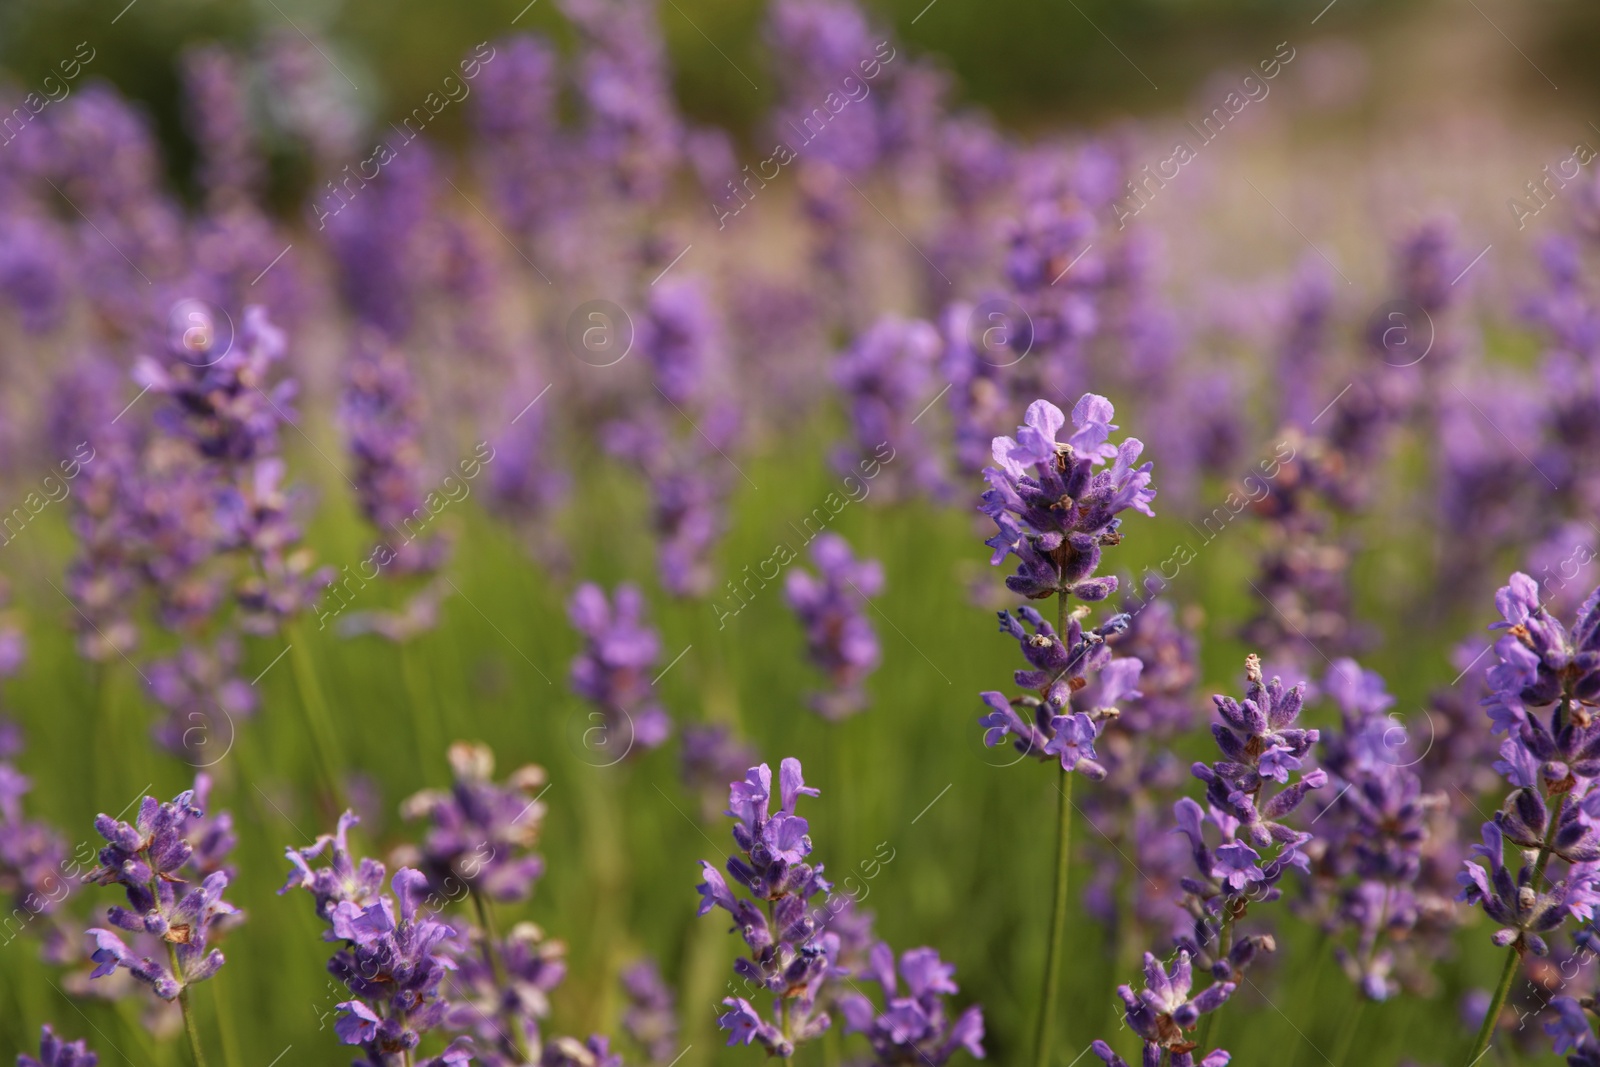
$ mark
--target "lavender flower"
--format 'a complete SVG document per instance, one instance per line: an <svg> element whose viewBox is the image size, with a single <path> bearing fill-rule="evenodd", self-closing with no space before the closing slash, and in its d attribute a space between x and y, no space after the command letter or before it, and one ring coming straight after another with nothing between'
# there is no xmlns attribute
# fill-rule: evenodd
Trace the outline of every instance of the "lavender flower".
<svg viewBox="0 0 1600 1067"><path fill-rule="evenodd" d="M654 698L649 672L660 659L659 635L643 622L645 604L642 594L631 583L618 586L610 603L600 586L587 582L578 588L568 603L568 617L584 639L584 648L572 662L569 681L574 691L592 703L604 737L597 746L606 753L618 752L617 760L629 752L635 742L647 749L659 746L670 733L670 718Z"/></svg>
<svg viewBox="0 0 1600 1067"><path fill-rule="evenodd" d="M50 1025L46 1024L42 1027L39 1058L35 1058L25 1053L18 1054L17 1067L97 1067L98 1055L88 1049L86 1041L82 1039L68 1043L58 1038Z"/></svg>
<svg viewBox="0 0 1600 1067"><path fill-rule="evenodd" d="M1169 973L1151 953L1144 956L1145 988L1136 994L1129 985L1119 986L1118 993L1125 1005L1125 1018L1128 1025L1143 1041L1143 1063L1148 1066L1162 1063L1165 1055L1171 1067L1196 1067L1194 1042L1185 1033L1194 1029L1202 1016L1219 1009L1237 988L1233 982L1214 982L1196 996L1192 996L1193 970L1190 953L1180 950ZM1109 1067L1129 1067L1103 1040L1096 1040L1091 1049ZM1214 1050L1199 1061L1199 1067L1224 1067L1232 1059L1228 1051Z"/></svg>
<svg viewBox="0 0 1600 1067"><path fill-rule="evenodd" d="M204 45L189 50L183 57L186 100L194 110L189 117L192 135L200 151L199 181L215 211L248 205L258 196L264 169L252 133L246 87L237 60L219 45Z"/></svg>
<svg viewBox="0 0 1600 1067"><path fill-rule="evenodd" d="M863 609L867 601L881 592L883 584L882 566L875 560L857 560L843 537L829 532L816 537L810 552L821 574L819 579L803 569L792 569L786 577L785 598L805 627L808 652L813 662L828 675L830 691L812 697L812 706L828 719L840 719L861 710L867 700L861 684L879 663L880 649L876 633Z"/></svg>
<svg viewBox="0 0 1600 1067"><path fill-rule="evenodd" d="M1106 722L1118 716L1117 700L1138 695L1137 684L1142 664L1132 657L1114 658L1106 639L1125 630L1128 616L1117 615L1100 626L1086 631L1077 612L1069 616L1064 637L1032 607L1022 606L1016 616L1000 611L1000 629L1016 639L1032 669L1015 671L1015 684L1030 692L1018 701L1029 714L1027 721L1017 712L1011 699L996 691L981 692L980 699L992 710L978 721L985 727L985 744L993 748L1009 736L1018 752L1046 761L1058 758L1064 771L1077 771L1096 781L1106 777L1106 769L1096 758L1094 744ZM1100 674L1102 682L1093 694L1084 692L1090 675ZM1094 705L1074 699L1080 691L1106 702Z"/></svg>
<svg viewBox="0 0 1600 1067"><path fill-rule="evenodd" d="M543 768L529 764L513 772L503 787L493 782L494 756L488 746L458 742L450 746L448 756L454 780L449 791L425 790L410 797L401 808L406 819L428 818L431 823L417 861L435 893L454 897L462 885L502 903L526 900L543 871L543 859L529 851L537 842L545 812L536 795L547 781Z"/></svg>
<svg viewBox="0 0 1600 1067"><path fill-rule="evenodd" d="M458 970L451 982L452 1011L447 1025L451 1030L472 1032L476 1038L475 1060L487 1067L518 1067L526 1061L522 1049L540 1048L540 1022L550 1014L549 995L566 977L565 948L561 942L547 939L540 927L524 922L513 927L507 936L488 949L488 932L472 928L468 936L477 946L463 946L457 957Z"/></svg>
<svg viewBox="0 0 1600 1067"><path fill-rule="evenodd" d="M26 819L22 807L22 799L31 788L30 780L16 770L10 761L21 748L20 733L9 720L0 718L0 899L11 917L31 917L52 914L71 892L71 885L60 876L67 864L66 843L47 823Z"/></svg>
<svg viewBox="0 0 1600 1067"><path fill-rule="evenodd" d="M389 1067L420 1044L421 1035L444 1024L450 1008L439 987L456 964L447 951L455 930L428 917L419 907L427 891L428 877L416 869L398 869L391 882L394 897L382 893L383 865L367 858L353 864L345 837L356 816L346 811L334 836L324 836L308 848L286 852L294 868L280 893L296 887L308 889L316 900L317 912L330 926L325 939L344 943L329 962L328 971L348 988L353 998L337 1004L341 1015L334 1028L342 1044L360 1047L365 1056L364 1067ZM470 1060L470 1042L462 1038L444 1054L425 1062L432 1067L463 1064ZM313 871L308 864L332 843L332 866Z"/></svg>
<svg viewBox="0 0 1600 1067"><path fill-rule="evenodd" d="M103 977L122 967L166 1001L177 999L192 985L213 976L225 962L221 951L207 947L210 937L232 925L243 914L221 898L231 876L223 869L204 870L233 840L227 832L201 850L190 836L203 814L195 790L187 790L167 804L145 797L134 824L119 822L104 814L96 817L96 829L109 843L99 854L100 866L84 878L102 885L123 885L129 907L112 907L107 914L112 925L126 931L156 935L166 943L171 966L148 957L137 958L118 935L102 927L87 930L97 945L92 957L98 965L92 977ZM198 885L184 877L202 875ZM208 783L198 783L202 797Z"/></svg>
<svg viewBox="0 0 1600 1067"><path fill-rule="evenodd" d="M893 953L887 944L879 941L870 951L865 976L880 985L886 1008L881 1014L863 993L851 992L838 995L837 1002L848 1033L866 1033L878 1065L926 1063L931 1067L943 1067L959 1049L978 1059L985 1057L983 1016L980 1006L968 1007L955 1021L947 1017L944 999L959 992L953 980L954 967L941 961L934 948L917 948L901 954L898 975L906 984L905 995L901 995Z"/></svg>
<svg viewBox="0 0 1600 1067"><path fill-rule="evenodd" d="M1556 1017L1544 1023L1544 1031L1553 1039L1554 1051L1557 1055L1566 1054L1569 1067L1600 1067L1600 1041L1596 1040L1590 1015L1595 1009L1595 1001L1591 998L1577 999L1566 995L1551 998L1549 1005Z"/></svg>
<svg viewBox="0 0 1600 1067"><path fill-rule="evenodd" d="M1118 588L1115 577L1093 577L1103 547L1121 542L1119 514L1130 507L1152 516L1151 463L1133 466L1144 446L1132 437L1116 447L1108 443L1114 414L1110 401L1086 393L1072 409L1074 432L1065 442L1056 439L1066 420L1061 411L1046 400L1032 402L1016 438L997 437L992 448L996 466L984 470L989 487L980 509L994 520L998 532L986 542L995 550L990 564L998 565L1010 554L1018 557L1017 572L1005 582L1012 591L1037 600L1058 593L1093 602L1103 600ZM1107 470L1096 470L1108 459L1115 460Z"/></svg>
<svg viewBox="0 0 1600 1067"><path fill-rule="evenodd" d="M797 1044L820 1034L831 1024L827 1012L818 1010L818 996L833 967L839 944L837 934L820 930L807 904L814 897L830 890L820 867L804 862L811 850L807 821L794 813L799 796L819 796L818 790L804 786L800 761L787 757L780 766L779 811L771 812L772 775L768 764L750 768L744 780L731 785L728 814L736 820L733 832L740 854L728 858L726 868L736 883L748 891L749 899L735 897L717 867L704 862L699 915L705 915L718 906L728 911L752 953L736 962L734 971L752 987L774 995L773 1016L767 1019L745 998L729 997L722 1001L729 1010L718 1018L721 1028L730 1032L728 1045L758 1042L772 1055L791 1058Z"/></svg>
<svg viewBox="0 0 1600 1067"><path fill-rule="evenodd" d="M649 1060L654 1063L665 1064L677 1053L677 1023L673 993L665 984L654 961L643 957L623 972L621 982L629 1005L623 1017L622 1024L629 1037L644 1049Z"/></svg>
<svg viewBox="0 0 1600 1067"><path fill-rule="evenodd" d="M737 779L756 759L753 748L737 739L727 725L711 723L685 725L682 736L681 767L684 785L701 797L702 818L709 823L719 813L728 783Z"/></svg>
<svg viewBox="0 0 1600 1067"><path fill-rule="evenodd" d="M1483 843L1472 850L1485 863L1469 862L1457 879L1463 888L1458 899L1480 905L1502 928L1493 936L1496 944L1541 956L1550 950L1544 937L1573 916L1586 919L1600 900L1600 837L1592 823L1600 813L1600 792L1593 785L1600 772L1600 733L1586 707L1600 697L1600 589L1585 602L1571 634L1541 605L1535 581L1518 571L1495 599L1504 620L1492 628L1506 631L1494 646L1499 661L1486 674L1492 693L1483 701L1496 732L1506 733L1495 768L1514 786L1503 808L1482 829ZM1547 867L1553 858L1567 865L1566 877L1546 886ZM1526 851L1515 875L1506 863L1505 843ZM1549 707L1547 720L1538 711Z"/></svg>

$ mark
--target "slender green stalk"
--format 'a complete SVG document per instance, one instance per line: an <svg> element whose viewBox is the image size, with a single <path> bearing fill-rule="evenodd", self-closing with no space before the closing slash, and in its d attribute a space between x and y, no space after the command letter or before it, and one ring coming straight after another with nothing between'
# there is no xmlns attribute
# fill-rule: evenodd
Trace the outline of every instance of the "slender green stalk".
<svg viewBox="0 0 1600 1067"><path fill-rule="evenodd" d="M206 1067L206 1060L203 1053L194 1016L189 997L189 990L186 984L179 991L178 998L185 1030L195 1067ZM180 974L175 944L168 942L167 947L170 964L175 977Z"/></svg>
<svg viewBox="0 0 1600 1067"><path fill-rule="evenodd" d="M284 628L284 636L289 646L290 663L323 779L336 809L343 806L338 769L342 766L338 740L327 703L317 678L309 651L309 643L298 625L290 624Z"/></svg>
<svg viewBox="0 0 1600 1067"><path fill-rule="evenodd" d="M1496 1024L1518 970L1521 959L1522 947L1520 938L1508 947L1506 961L1497 987L1468 1057L1468 1063L1476 1063L1489 1047ZM1562 792L1551 811L1545 838L1537 857L1530 885L1535 893L1541 891L1544 873L1553 850L1553 841L1568 795Z"/></svg>
<svg viewBox="0 0 1600 1067"><path fill-rule="evenodd" d="M1072 773L1064 765L1060 771L1057 837L1057 857L1053 906L1047 949L1042 995L1035 1040L1034 1067L1048 1067L1051 1057L1055 1016L1059 994L1060 971L1067 910L1072 816ZM1065 590L1057 590L1057 633L1064 633L1068 610Z"/></svg>
<svg viewBox="0 0 1600 1067"><path fill-rule="evenodd" d="M212 982L213 1003L223 1048L223 1060L226 1067L240 1067L242 1059L238 1045L238 1039L232 1015L226 1008L220 991L221 987Z"/></svg>
<svg viewBox="0 0 1600 1067"><path fill-rule="evenodd" d="M1196 1040L1197 1054L1204 1055L1211 1047L1210 1040L1218 1011L1214 1010L1202 1016ZM1234 914L1230 906L1225 914L1220 931L1218 949L1216 956L1219 959L1226 957L1232 947Z"/></svg>
<svg viewBox="0 0 1600 1067"><path fill-rule="evenodd" d="M507 987L506 972L498 947L498 934L489 905L481 891L474 890L471 894L483 933L482 954L494 977L496 987L502 989ZM508 1004L502 1003L501 1021L509 1031L508 1036L513 1043L522 1062L526 1064L534 1062L527 1044L525 1032Z"/></svg>
<svg viewBox="0 0 1600 1067"><path fill-rule="evenodd" d="M1059 791L1057 855L1054 901L1049 934L1041 1003L1035 1042L1034 1067L1048 1067L1052 1050L1055 1011L1057 1007L1062 950L1067 914L1072 804L1071 800L1072 774L1064 768L1060 772Z"/></svg>

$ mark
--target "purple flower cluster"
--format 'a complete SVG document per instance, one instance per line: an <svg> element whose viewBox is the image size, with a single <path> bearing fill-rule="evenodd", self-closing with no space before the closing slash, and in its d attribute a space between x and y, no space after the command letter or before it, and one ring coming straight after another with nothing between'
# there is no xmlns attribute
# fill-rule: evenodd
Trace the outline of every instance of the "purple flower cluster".
<svg viewBox="0 0 1600 1067"><path fill-rule="evenodd" d="M1118 993L1125 1004L1125 1021L1143 1042L1143 1063L1148 1067L1166 1062L1171 1067L1223 1067L1230 1062L1231 1054L1222 1050L1212 1051L1197 1062L1194 1058L1195 1047L1185 1033L1194 1029L1202 1016L1219 1009L1237 988L1233 982L1214 982L1196 996L1191 996L1193 985L1193 968L1189 952L1180 950L1170 971L1164 970L1160 961L1147 952L1144 957L1145 988L1136 993L1127 985L1119 986ZM1103 1040L1095 1040L1091 1049L1109 1067L1129 1067Z"/></svg>
<svg viewBox="0 0 1600 1067"><path fill-rule="evenodd" d="M622 972L621 980L628 1007L623 1015L622 1026L629 1037L643 1049L651 1063L666 1064L677 1054L677 1023L674 994L664 982L654 960L642 958Z"/></svg>
<svg viewBox="0 0 1600 1067"><path fill-rule="evenodd" d="M877 560L857 560L845 538L830 532L819 535L811 545L811 556L820 573L820 578L803 569L790 570L785 581L785 598L804 626L808 652L813 662L828 676L829 691L813 696L812 706L827 719L841 719L863 709L867 700L861 684L880 662L880 649L876 633L864 610L868 600L883 591L883 570Z"/></svg>
<svg viewBox="0 0 1600 1067"><path fill-rule="evenodd" d="M1086 393L1072 409L1073 432L1064 442L1056 439L1067 421L1060 409L1044 399L1031 403L1016 437L999 437L993 443L994 466L983 471L988 487L980 510L995 521L997 533L986 542L995 551L990 563L998 565L1010 554L1018 557L1017 572L1006 580L1008 589L1034 600L1058 594L1092 602L1106 599L1118 587L1115 577L1094 577L1103 548L1121 542L1119 513L1130 508L1152 516L1151 463L1133 466L1144 448L1135 437L1118 445L1108 444L1115 410L1107 399Z"/></svg>
<svg viewBox="0 0 1600 1067"><path fill-rule="evenodd" d="M210 939L240 921L243 914L221 898L231 875L220 863L233 844L230 821L223 816L208 824L200 806L210 785L202 776L195 790L184 791L168 804L144 797L134 823L121 822L101 813L95 820L96 829L109 843L99 854L99 867L84 878L102 885L120 884L126 892L128 907L114 906L107 912L110 923L121 930L158 937L167 947L168 961L136 956L117 934L101 927L87 930L96 944L94 977L103 977L122 967L166 1001L177 999L192 985L213 976L225 962L222 952L209 946Z"/></svg>
<svg viewBox="0 0 1600 1067"><path fill-rule="evenodd" d="M960 1049L981 1060L985 1056L983 1012L978 1005L970 1006L952 1021L945 1010L945 998L960 992L953 981L954 967L941 961L935 949L923 947L906 951L900 956L897 979L894 954L885 942L872 945L863 975L880 986L885 1006L881 1012L865 994L854 990L838 995L837 1002L847 1033L865 1033L876 1057L877 1065L926 1063L930 1067L943 1067ZM906 983L903 996L898 981Z"/></svg>
<svg viewBox="0 0 1600 1067"><path fill-rule="evenodd" d="M428 818L430 825L415 862L428 878L432 892L454 898L463 887L503 903L527 900L544 869L543 859L531 852L539 837L546 808L536 798L548 779L542 767L529 764L514 771L504 786L493 782L494 756L488 746L458 742L450 747L448 757L454 778L449 791L425 790L410 797L401 808L407 819Z"/></svg>
<svg viewBox="0 0 1600 1067"><path fill-rule="evenodd" d="M835 466L843 472L855 471L858 460L886 442L915 459L909 467L897 468L886 490L903 498L917 492L939 496L946 488L938 450L932 447L924 428L916 425L927 404L933 402L939 390L930 387L941 344L938 331L930 323L886 316L862 333L833 366L833 381L846 398L854 439L836 450Z"/></svg>
<svg viewBox="0 0 1600 1067"><path fill-rule="evenodd" d="M660 746L670 733L671 720L655 698L649 673L660 659L660 640L655 630L644 624L645 599L633 584L620 584L609 602L600 586L586 582L575 591L568 604L569 619L584 639L584 648L572 662L569 681L574 692L593 703L601 737L593 746L600 754L622 759L636 743L646 749Z"/></svg>
<svg viewBox="0 0 1600 1067"><path fill-rule="evenodd" d="M1486 674L1492 692L1483 700L1496 733L1506 733L1495 768L1514 786L1500 811L1482 827L1482 843L1472 849L1479 862L1468 862L1459 877L1462 901L1481 907L1502 928L1493 936L1496 944L1543 956L1550 950L1545 938L1571 918L1590 919L1600 898L1600 793L1593 785L1600 772L1600 732L1587 708L1600 696L1600 590L1589 596L1570 632L1540 603L1538 585L1520 571L1497 593L1496 604L1504 620L1493 627L1505 631L1495 644L1498 661ZM1523 851L1515 871L1507 864L1506 844ZM1550 871L1553 859L1565 870Z"/></svg>
<svg viewBox="0 0 1600 1067"><path fill-rule="evenodd" d="M357 1067L393 1067L417 1047L423 1034L444 1024L450 1007L439 987L456 966L448 947L456 931L419 910L428 888L428 877L415 869L400 868L391 881L393 897L382 893L385 866L368 858L355 862L348 849L348 830L358 821L350 811L341 816L335 835L324 835L307 848L286 850L293 869L282 891L302 887L314 895L317 913L329 926L324 939L344 942L329 962L329 972L346 986L353 997L338 1004L341 1015L334 1028L342 1044L360 1047L364 1057ZM470 1042L460 1038L450 1049L419 1067L459 1067L471 1060ZM309 863L331 847L330 866L312 869Z"/></svg>
<svg viewBox="0 0 1600 1067"><path fill-rule="evenodd" d="M818 796L820 791L805 786L799 761L788 757L780 765L777 812L771 810L773 778L768 764L750 768L745 779L730 786L728 814L736 820L733 833L740 854L728 857L726 871L750 896L735 898L721 872L709 862L702 862L701 916L720 906L729 913L751 952L739 959L733 969L751 988L773 995L773 1014L766 1018L744 997L729 997L722 1001L729 1010L718 1019L722 1028L730 1032L729 1045L759 1042L772 1056L792 1057L797 1043L818 1036L830 1026L830 1016L818 1006L819 993L833 969L839 946L838 935L820 929L808 901L830 890L821 868L804 862L812 850L807 821L794 813L799 796Z"/></svg>

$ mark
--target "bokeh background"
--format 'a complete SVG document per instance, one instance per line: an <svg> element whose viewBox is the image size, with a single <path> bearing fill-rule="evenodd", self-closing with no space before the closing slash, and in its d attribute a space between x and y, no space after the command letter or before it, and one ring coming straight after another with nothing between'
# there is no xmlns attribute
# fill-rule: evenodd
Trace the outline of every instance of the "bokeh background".
<svg viewBox="0 0 1600 1067"><path fill-rule="evenodd" d="M1050 870L1054 775L982 748L975 693L999 685L1016 664L972 584L998 584L968 510L917 501L851 505L834 527L887 571L875 618L884 650L866 714L830 725L803 707L817 675L801 658L801 630L774 587L723 627L705 603L662 596L655 574L647 497L634 473L571 436L553 447L576 484L563 509L546 520L568 547L560 569L533 559L522 536L469 498L447 518L456 546L438 626L404 646L309 631L306 652L336 715L339 743L364 811L363 841L378 854L414 833L396 815L401 798L448 780L441 742L464 737L492 745L505 770L531 760L548 768L547 872L533 901L516 912L567 944L572 974L552 1001L553 1032L615 1031L620 965L648 954L679 987L720 994L734 939L703 937L694 915L697 860L722 857L727 831L682 784L670 749L604 769L586 745L587 709L565 684L577 641L563 608L575 578L643 584L670 660L658 692L675 717L734 722L767 761L796 754L823 795L810 814L819 856L840 873L892 849L863 902L894 945L935 944L988 1015L991 1062L1021 1063L1037 989ZM1389 258L1395 234L1441 212L1453 215L1474 268L1472 321L1487 360L1526 376L1539 346L1515 320L1516 299L1533 283L1537 230L1564 226L1556 207L1520 228L1506 202L1576 142L1600 144L1595 65L1600 15L1579 2L1314 2L901 0L867 6L903 47L948 69L955 101L987 109L1003 127L1028 137L1131 135L1146 144L1209 108L1218 86L1289 40L1299 59L1274 94L1137 221L1161 235L1160 284L1197 329L1184 359L1263 369L1266 328L1221 329L1273 300L1308 245L1337 264L1342 343L1356 347L1367 313L1391 296ZM201 199L176 58L193 43L218 40L248 57L282 34L311 33L350 83L325 81L365 129L380 129L433 87L475 43L522 28L573 41L552 0L204 3L200 0L9 0L0 10L0 66L13 85L33 86L84 38L97 50L88 76L108 80L150 115L168 183L191 206ZM234 898L251 920L226 940L227 968L197 994L206 1036L234 1067L347 1062L333 1039L322 933L305 900L278 896L285 846L307 844L332 821L316 794L314 753L293 707L300 699L277 640L247 639L241 676L257 678L262 706L212 772L241 833ZM4 684L5 708L25 730L29 813L92 845L94 814L183 789L193 769L149 744L153 705L123 663L84 664L74 650L71 609L54 586L75 550L66 508L52 508L0 556L29 649L25 669ZM1357 614L1376 636L1362 662L1382 672L1413 726L1436 688L1452 682L1456 642L1493 619L1489 596L1517 555L1508 548L1445 605L1431 605L1438 541L1453 536L1417 498L1432 492L1425 440L1400 447L1379 505L1349 523ZM659 9L678 101L688 118L730 130L746 159L777 89L753 0L670 0ZM1268 977L1220 1019L1216 1037L1243 1065L1328 1063L1358 998L1307 924L1284 917ZM757 561L839 483L827 453L847 431L841 405L826 401L740 458L716 569L728 576ZM23 935L0 946L0 1052L28 1049L45 1019L96 1044L104 1064L180 1064L180 1045L148 1034L137 1004L75 998ZM1500 965L1483 922L1466 926L1429 992L1366 1008L1347 1063L1452 1063L1464 1044L1461 999ZM286 440L289 464L317 501L305 540L334 565L364 557L372 539L348 491L335 421L336 373L315 363L344 342L314 327L293 342L311 352L300 397L307 433ZM1204 550L1170 593L1200 626L1202 693L1238 690L1260 529L1247 524ZM1119 1024L1113 991L1143 946L1093 921L1073 902L1061 1064ZM1226 485L1216 478L1129 527L1114 570L1134 574L1167 558ZM10 423L35 422L40 383L69 360L72 346L0 330ZM267 140L268 203L290 235L304 235L315 165L297 142ZM720 1049L709 1001L684 1004L686 1063L743 1063L759 1052ZM1246 377L1237 401L1255 410L1244 457L1271 451L1274 397ZM452 108L429 132L447 158L470 147L465 108ZM1090 826L1079 823L1078 884L1109 860ZM430 386L449 386L453 356L443 348L417 352ZM1139 396L1116 397L1125 431L1148 437ZM1557 1062L1549 1054L1507 1043L1492 1053L1504 1062ZM438 441L492 434L456 413ZM778 233L763 263L781 273L797 255ZM30 484L26 448L6 463L7 486ZM258 67L255 99L265 107L276 89ZM70 902L79 915L104 902L84 892Z"/></svg>

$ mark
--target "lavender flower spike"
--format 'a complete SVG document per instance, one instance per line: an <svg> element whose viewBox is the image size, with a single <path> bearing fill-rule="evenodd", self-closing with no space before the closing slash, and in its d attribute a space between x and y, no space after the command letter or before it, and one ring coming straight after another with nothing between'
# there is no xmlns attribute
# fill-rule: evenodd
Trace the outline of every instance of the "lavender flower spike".
<svg viewBox="0 0 1600 1067"><path fill-rule="evenodd" d="M35 1058L25 1053L17 1055L17 1067L96 1067L98 1060L97 1054L88 1050L86 1043L83 1039L68 1043L58 1038L49 1024L45 1024L42 1029L39 1058Z"/></svg>
<svg viewBox="0 0 1600 1067"><path fill-rule="evenodd" d="M813 662L829 675L830 691L815 696L811 704L823 717L836 720L860 711L867 701L861 683L879 664L880 650L876 633L864 611L865 602L882 591L883 570L877 560L857 560L845 538L830 532L816 537L810 552L820 572L820 579L802 569L791 570L786 579L785 598L805 626L808 651Z"/></svg>
<svg viewBox="0 0 1600 1067"><path fill-rule="evenodd" d="M1143 1064L1161 1064L1163 1055L1170 1054L1170 1067L1195 1067L1194 1044L1187 1032L1193 1031L1201 1017L1221 1007L1236 989L1233 982L1214 982L1197 996L1191 997L1193 971L1190 954L1180 950L1171 971L1164 971L1159 960L1149 953L1144 956L1146 988L1136 993L1127 984L1119 987L1118 994L1125 1004L1125 1018L1128 1025L1143 1041ZM1127 1067L1126 1062L1101 1039L1092 1044L1093 1051L1109 1067ZM1214 1050L1199 1061L1199 1067L1223 1067L1232 1059L1228 1051Z"/></svg>
<svg viewBox="0 0 1600 1067"><path fill-rule="evenodd" d="M220 897L229 882L229 872L219 869L207 870L206 854L198 850L191 823L203 817L192 789L165 804L146 796L134 824L119 822L104 814L96 818L96 828L109 844L99 852L100 866L84 878L102 885L119 884L125 889L128 907L114 906L107 913L111 925L129 932L153 934L168 945L168 963L136 957L119 936L104 927L87 930L97 946L91 956L97 965L91 977L103 977L122 967L166 1001L177 999L193 984L213 976L224 963L223 953L207 946L211 934L225 929L240 912ZM224 827L224 841L232 842Z"/></svg>
<svg viewBox="0 0 1600 1067"><path fill-rule="evenodd" d="M838 1001L847 1033L865 1032L876 1056L876 1063L885 1065L922 1063L932 1067L942 1067L961 1049L980 1060L986 1055L983 1047L984 1027L982 1008L974 1004L953 1021L945 1013L944 998L959 991L952 979L954 967L943 962L933 948L912 949L900 955L899 976L906 984L905 994L900 993L892 950L881 941L870 949L865 976L881 986L887 1009L880 1015L870 1000L858 990L840 995Z"/></svg>
<svg viewBox="0 0 1600 1067"><path fill-rule="evenodd" d="M1108 444L1114 410L1106 398L1086 393L1072 409L1073 433L1063 441L1056 440L1067 419L1059 409L1044 399L1031 403L1016 438L998 436L993 443L994 466L983 471L989 486L980 509L995 521L998 532L986 542L995 550L990 563L997 565L1009 554L1018 557L1017 572L1006 581L1008 588L1033 600L1059 593L1090 602L1103 600L1118 588L1115 577L1093 578L1103 548L1121 542L1119 513L1130 508L1152 516L1151 463L1133 466L1144 446L1132 437L1117 445Z"/></svg>
<svg viewBox="0 0 1600 1067"><path fill-rule="evenodd" d="M731 784L728 814L737 820L732 832L740 854L728 857L725 870L750 898L736 897L718 868L703 862L701 916L719 906L729 912L750 949L750 957L737 960L734 969L751 991L773 994L773 1017L766 1018L742 996L723 999L728 1011L718 1018L721 1028L730 1032L728 1045L759 1043L773 1056L792 1057L797 1043L821 1034L830 1026L830 1015L817 1009L818 994L834 969L839 947L838 934L821 930L807 902L832 888L822 877L822 867L804 863L811 850L807 821L794 813L800 795L817 796L819 791L805 786L799 761L788 757L780 763L778 812L771 812L773 777L768 764L750 768L744 780Z"/></svg>

